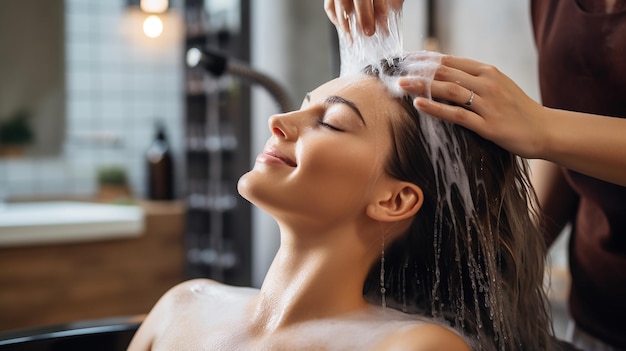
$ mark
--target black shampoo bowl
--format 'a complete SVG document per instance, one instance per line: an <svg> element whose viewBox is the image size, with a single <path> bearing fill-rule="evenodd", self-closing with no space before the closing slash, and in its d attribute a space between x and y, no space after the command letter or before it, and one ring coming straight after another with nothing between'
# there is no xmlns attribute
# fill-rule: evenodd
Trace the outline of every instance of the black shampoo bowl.
<svg viewBox="0 0 626 351"><path fill-rule="evenodd" d="M121 351L126 350L132 338L142 321L144 316L132 316L128 317L109 318L42 327L0 332L0 351L73 351L77 350L110 351Z"/></svg>

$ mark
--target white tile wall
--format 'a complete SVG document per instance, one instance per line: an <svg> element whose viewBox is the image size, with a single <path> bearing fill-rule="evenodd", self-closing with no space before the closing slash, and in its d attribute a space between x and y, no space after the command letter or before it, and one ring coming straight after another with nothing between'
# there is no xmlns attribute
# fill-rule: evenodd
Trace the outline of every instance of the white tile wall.
<svg viewBox="0 0 626 351"><path fill-rule="evenodd" d="M96 170L102 166L116 164L126 168L134 193L140 197L144 195L145 164L143 155L154 135L154 123L157 119L164 121L176 157L180 163L182 155L182 125L184 109L182 86L183 75L183 29L182 16L179 11L181 1L171 1L173 7L163 17L165 34L155 40L143 36L141 25L144 15L135 8L128 8L125 0L66 0L66 125L66 139L62 156L45 159L0 160L0 196L17 197L60 196L90 196L96 192Z"/></svg>

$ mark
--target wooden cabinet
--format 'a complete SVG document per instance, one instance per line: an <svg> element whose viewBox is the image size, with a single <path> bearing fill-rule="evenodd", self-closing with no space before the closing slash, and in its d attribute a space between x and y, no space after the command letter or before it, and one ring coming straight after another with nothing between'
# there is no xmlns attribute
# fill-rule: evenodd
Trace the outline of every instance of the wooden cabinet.
<svg viewBox="0 0 626 351"><path fill-rule="evenodd" d="M180 202L148 202L142 204L145 214L145 230L140 237L67 244L0 248L0 330L24 328L92 319L143 314L148 313L160 296L173 286L185 279L185 261L184 228L186 209Z"/></svg>

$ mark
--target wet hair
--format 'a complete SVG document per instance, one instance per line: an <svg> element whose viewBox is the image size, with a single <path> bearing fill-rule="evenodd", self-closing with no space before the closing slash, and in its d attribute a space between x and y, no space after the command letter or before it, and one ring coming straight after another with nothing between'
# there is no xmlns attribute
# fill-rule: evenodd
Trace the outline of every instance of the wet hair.
<svg viewBox="0 0 626 351"><path fill-rule="evenodd" d="M384 273L385 297L388 305L409 313L420 313L443 321L457 330L470 340L475 350L556 350L546 296L543 287L544 270L547 251L541 232L532 219L535 196L529 181L528 167L520 158L465 128L437 119L416 110L409 95L397 99L405 113L390 119L393 146L385 171L394 178L416 184L422 189L424 198L422 207L414 217L407 231L385 249ZM425 119L430 119L445 131L445 139L456 142L448 151L429 148L430 140L422 126ZM372 267L364 285L364 295L373 301L380 301L381 267L379 262ZM381 67L368 66L363 73L376 77L402 75L401 59L382 61ZM467 197L458 183L446 181L445 171L464 168L471 195L471 207L464 202ZM433 157L432 152L455 153L457 158ZM451 160L448 164L441 164L434 159Z"/></svg>

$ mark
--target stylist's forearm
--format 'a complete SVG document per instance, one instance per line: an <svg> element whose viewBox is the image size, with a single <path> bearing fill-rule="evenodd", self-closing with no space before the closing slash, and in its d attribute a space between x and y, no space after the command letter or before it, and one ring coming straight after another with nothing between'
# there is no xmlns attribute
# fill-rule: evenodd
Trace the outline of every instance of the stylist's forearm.
<svg viewBox="0 0 626 351"><path fill-rule="evenodd" d="M572 170L610 182L626 186L626 119L607 117L553 109L545 109L549 116L546 120L546 137L544 148L539 157L559 164Z"/></svg>

